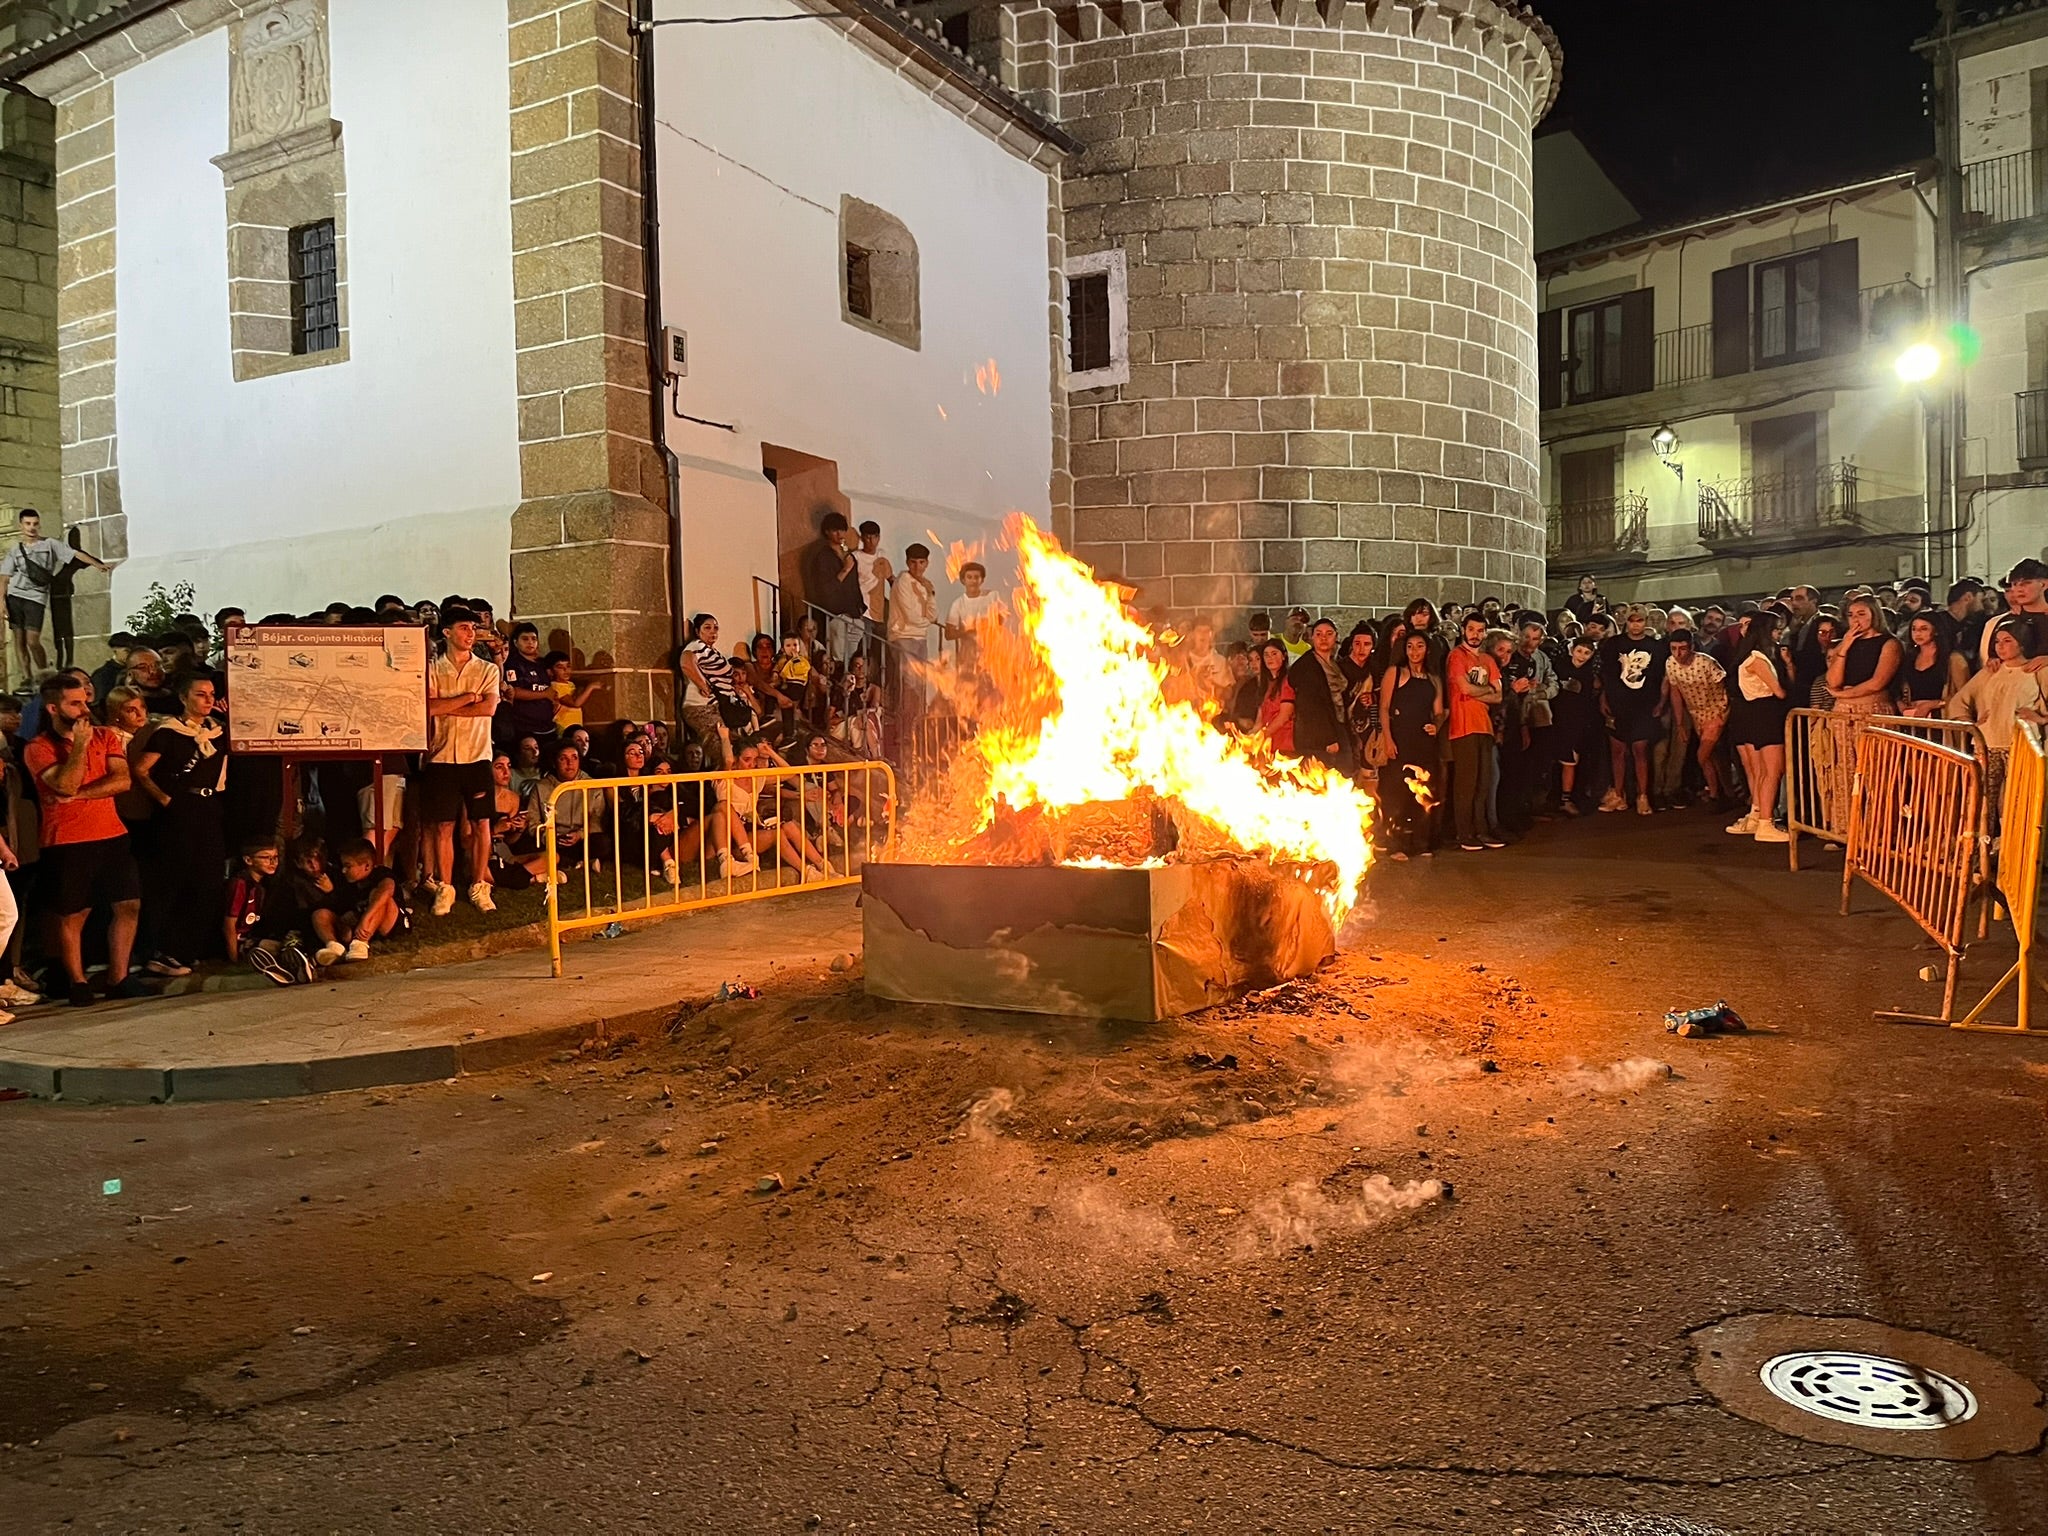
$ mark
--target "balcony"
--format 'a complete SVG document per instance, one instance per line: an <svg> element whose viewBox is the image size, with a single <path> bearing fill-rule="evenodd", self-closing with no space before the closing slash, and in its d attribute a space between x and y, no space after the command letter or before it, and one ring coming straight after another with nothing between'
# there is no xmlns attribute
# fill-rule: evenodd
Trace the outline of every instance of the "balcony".
<svg viewBox="0 0 2048 1536"><path fill-rule="evenodd" d="M1647 497L1641 492L1627 492L1616 496L1569 502L1548 509L1548 557L1553 560L1583 560L1604 557L1644 558L1648 553Z"/></svg>
<svg viewBox="0 0 2048 1536"><path fill-rule="evenodd" d="M1857 470L1853 461L1843 460L1809 473L1782 473L1718 482L1700 487L1698 506L1698 538L1709 547L1758 542L1797 545L1814 533L1857 525Z"/></svg>
<svg viewBox="0 0 2048 1536"><path fill-rule="evenodd" d="M2019 392L2015 395L2018 461L2022 470L2048 469L2048 389Z"/></svg>
<svg viewBox="0 0 2048 1536"><path fill-rule="evenodd" d="M1962 166L1958 226L1965 232L1982 233L2031 218L2048 209L2042 186L2043 159L2032 150L2025 150Z"/></svg>
<svg viewBox="0 0 2048 1536"><path fill-rule="evenodd" d="M1655 337L1655 389L1665 389L1714 377L1714 328L1711 321L1658 333ZM1910 280L1863 288L1859 293L1862 344L1885 341L1921 322L1927 313L1928 291ZM1749 342L1748 367L1753 370L1761 365L1753 330Z"/></svg>

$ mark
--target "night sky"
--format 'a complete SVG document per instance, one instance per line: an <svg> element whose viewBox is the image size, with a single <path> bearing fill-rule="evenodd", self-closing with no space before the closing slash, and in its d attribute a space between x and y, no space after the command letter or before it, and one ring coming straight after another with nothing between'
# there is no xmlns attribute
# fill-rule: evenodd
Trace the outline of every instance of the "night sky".
<svg viewBox="0 0 2048 1536"><path fill-rule="evenodd" d="M1936 0L1533 0L1533 6L1558 35L1565 53L1564 88L1549 120L1571 125L1647 219L1659 223L1750 204L1870 174L1932 155L1932 128L1923 113L1922 88L1929 72L1909 45L1935 28Z"/></svg>

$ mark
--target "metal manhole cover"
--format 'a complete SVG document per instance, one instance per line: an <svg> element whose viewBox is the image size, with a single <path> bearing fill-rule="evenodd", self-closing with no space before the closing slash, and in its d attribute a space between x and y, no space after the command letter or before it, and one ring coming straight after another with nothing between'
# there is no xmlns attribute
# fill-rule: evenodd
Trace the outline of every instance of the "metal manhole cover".
<svg viewBox="0 0 2048 1536"><path fill-rule="evenodd" d="M1978 1407L1975 1397L1965 1385L1939 1372L1901 1360L1849 1351L1803 1351L1779 1355L1765 1362L1759 1374L1764 1386L1778 1397L1806 1411L1840 1423L1909 1431L1940 1430L1973 1418Z"/></svg>
<svg viewBox="0 0 2048 1536"><path fill-rule="evenodd" d="M1952 1339L1851 1317L1812 1317L1795 1314L1751 1314L1693 1331L1694 1375L1731 1412L1793 1437L1899 1457L1965 1460L2034 1451L2048 1424L2039 1387L1995 1358Z"/></svg>

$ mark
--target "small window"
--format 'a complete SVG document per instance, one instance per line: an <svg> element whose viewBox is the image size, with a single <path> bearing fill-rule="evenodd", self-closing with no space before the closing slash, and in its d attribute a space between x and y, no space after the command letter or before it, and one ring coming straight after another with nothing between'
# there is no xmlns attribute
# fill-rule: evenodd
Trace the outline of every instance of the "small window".
<svg viewBox="0 0 2048 1536"><path fill-rule="evenodd" d="M1069 367L1072 373L1079 374L1108 368L1112 361L1108 273L1084 273L1068 279L1068 297L1070 321Z"/></svg>
<svg viewBox="0 0 2048 1536"><path fill-rule="evenodd" d="M298 356L339 348L341 339L338 287L338 269L335 221L329 219L295 227L289 231L290 276L292 315L292 352Z"/></svg>
<svg viewBox="0 0 2048 1536"><path fill-rule="evenodd" d="M848 323L915 351L921 346L921 306L918 244L900 219L873 205L844 195L840 210L841 288L842 316Z"/></svg>
<svg viewBox="0 0 2048 1536"><path fill-rule="evenodd" d="M850 243L845 248L846 272L846 302L848 311L859 318L872 321L874 317L872 282L872 252L858 245Z"/></svg>
<svg viewBox="0 0 2048 1536"><path fill-rule="evenodd" d="M1129 380L1128 276L1125 252L1119 249L1074 257L1065 262L1067 325L1067 388L1074 390L1098 388L1125 383Z"/></svg>

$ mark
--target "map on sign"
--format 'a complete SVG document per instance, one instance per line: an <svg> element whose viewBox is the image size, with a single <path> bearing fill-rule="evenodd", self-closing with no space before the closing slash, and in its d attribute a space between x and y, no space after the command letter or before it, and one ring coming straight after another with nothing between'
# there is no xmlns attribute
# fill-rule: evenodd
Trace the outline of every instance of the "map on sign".
<svg viewBox="0 0 2048 1536"><path fill-rule="evenodd" d="M424 751L428 745L426 699L428 657L425 630L409 627L230 626L226 650L229 708L229 744L232 751L260 753L375 753Z"/></svg>

